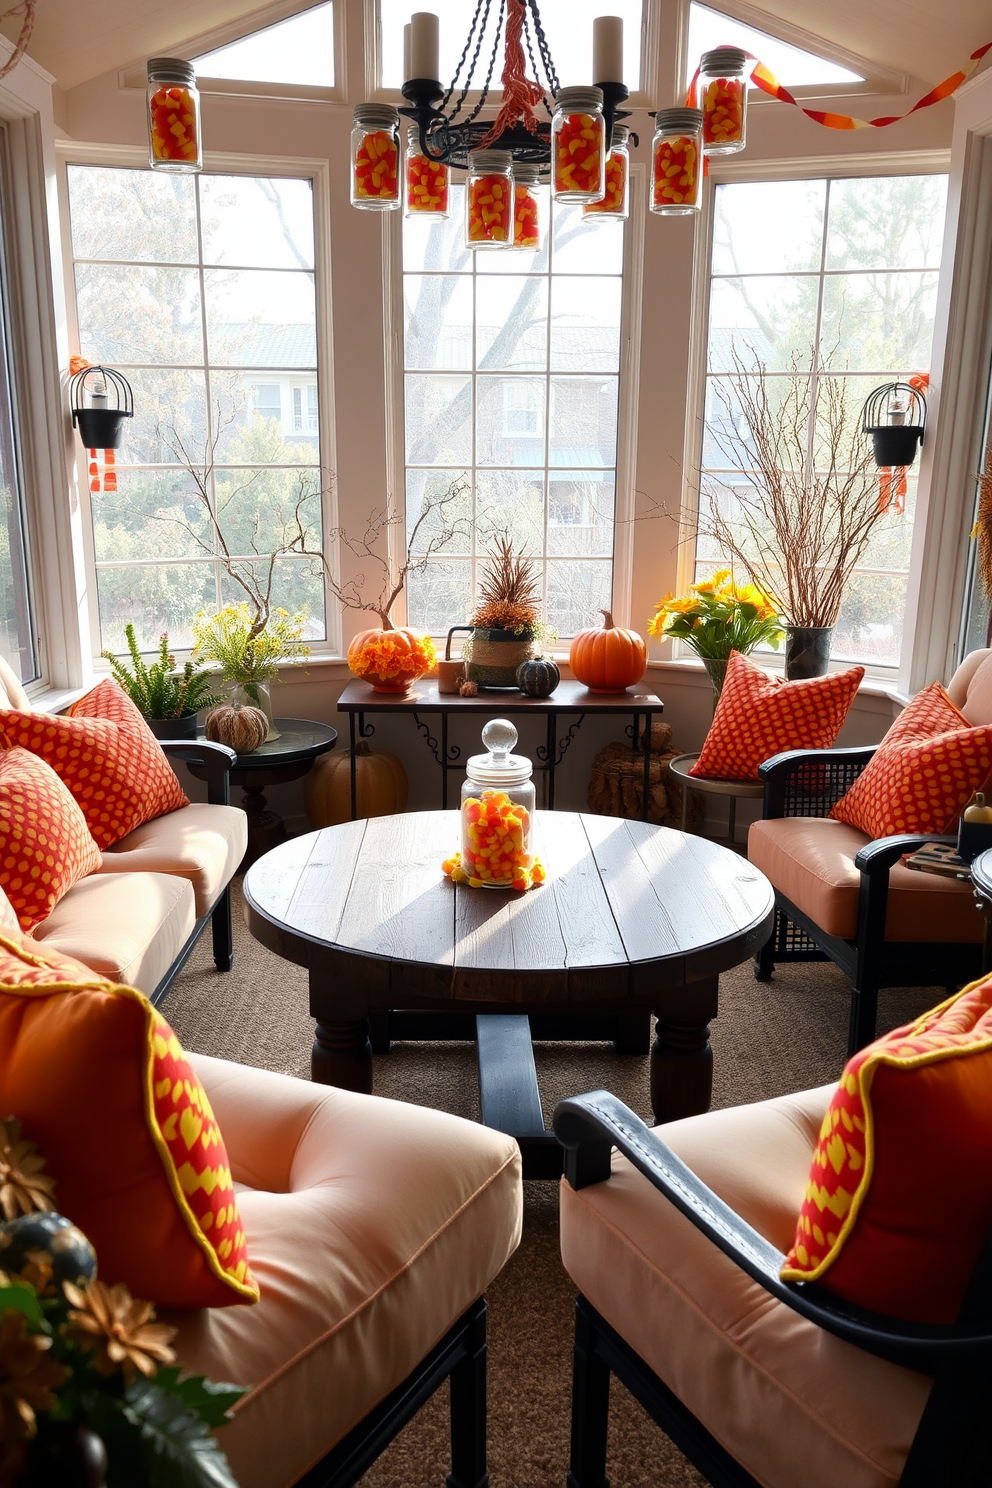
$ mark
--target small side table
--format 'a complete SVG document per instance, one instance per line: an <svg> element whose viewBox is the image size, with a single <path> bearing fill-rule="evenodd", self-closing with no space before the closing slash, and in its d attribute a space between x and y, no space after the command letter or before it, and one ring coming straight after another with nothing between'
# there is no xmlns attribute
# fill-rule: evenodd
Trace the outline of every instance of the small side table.
<svg viewBox="0 0 992 1488"><path fill-rule="evenodd" d="M970 876L975 896L976 905L985 919L985 929L982 966L984 975L992 968L992 849L988 849L976 855L971 864Z"/></svg>
<svg viewBox="0 0 992 1488"><path fill-rule="evenodd" d="M668 762L668 770L678 779L682 791L681 830L687 832L689 790L695 790L705 794L721 795L729 798L728 846L733 847L735 843L736 825L736 799L761 799L764 793L764 783L739 780L690 776L689 770L699 757L699 752L679 755Z"/></svg>
<svg viewBox="0 0 992 1488"><path fill-rule="evenodd" d="M243 788L242 806L248 816L248 845L242 866L246 868L273 847L286 840L286 827L282 816L267 807L264 792L266 787L290 782L306 775L317 757L333 749L338 738L337 729L319 722L292 718L277 718L273 721L281 736L246 754L240 754L230 773L231 784ZM187 759L188 770L198 779L206 779L204 767Z"/></svg>

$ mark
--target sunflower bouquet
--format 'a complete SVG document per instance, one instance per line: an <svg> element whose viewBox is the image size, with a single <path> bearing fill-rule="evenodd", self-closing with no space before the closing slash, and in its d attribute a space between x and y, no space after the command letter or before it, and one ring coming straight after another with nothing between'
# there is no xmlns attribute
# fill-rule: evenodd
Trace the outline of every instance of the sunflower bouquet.
<svg viewBox="0 0 992 1488"><path fill-rule="evenodd" d="M647 630L652 636L681 639L704 660L727 661L732 651L748 653L762 643L778 648L784 633L776 604L772 596L753 584L736 585L729 569L716 572L709 580L695 584L681 598L668 594L660 602Z"/></svg>

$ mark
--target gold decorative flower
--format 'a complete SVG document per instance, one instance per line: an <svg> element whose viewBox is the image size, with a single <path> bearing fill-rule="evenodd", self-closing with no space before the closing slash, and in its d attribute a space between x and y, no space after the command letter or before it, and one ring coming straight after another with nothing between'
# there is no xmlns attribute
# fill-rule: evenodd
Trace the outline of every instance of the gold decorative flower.
<svg viewBox="0 0 992 1488"><path fill-rule="evenodd" d="M33 1437L36 1431L36 1412L52 1410L56 1403L55 1390L64 1383L69 1371L62 1364L47 1357L52 1341L47 1336L27 1333L25 1316L11 1308L0 1317L0 1442L6 1445Z"/></svg>
<svg viewBox="0 0 992 1488"><path fill-rule="evenodd" d="M55 1179L42 1172L44 1160L38 1153L34 1143L21 1139L21 1124L12 1117L0 1122L0 1209L5 1220L37 1212L51 1212L55 1210L53 1195Z"/></svg>
<svg viewBox="0 0 992 1488"><path fill-rule="evenodd" d="M100 1374L110 1375L122 1368L126 1384L130 1384L139 1372L149 1378L154 1377L159 1364L172 1364L176 1357L169 1346L177 1331L168 1325L155 1322L154 1304L134 1299L123 1282L111 1286L94 1279L84 1291L70 1282L63 1283L65 1294L71 1305L67 1335L81 1346L96 1351L95 1367Z"/></svg>

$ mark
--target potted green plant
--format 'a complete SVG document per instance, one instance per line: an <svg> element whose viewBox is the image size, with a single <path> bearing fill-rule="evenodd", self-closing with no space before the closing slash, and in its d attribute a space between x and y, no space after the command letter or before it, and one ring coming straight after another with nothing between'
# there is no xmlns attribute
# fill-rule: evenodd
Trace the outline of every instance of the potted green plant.
<svg viewBox="0 0 992 1488"><path fill-rule="evenodd" d="M221 697L211 691L211 678L208 671L191 659L178 669L175 658L169 651L167 631L161 634L157 659L149 664L144 661L138 645L133 622L125 625L125 635L131 660L131 667L109 650L100 653L110 664L114 676L142 714L154 734L161 739L195 738L198 712L221 701Z"/></svg>
<svg viewBox="0 0 992 1488"><path fill-rule="evenodd" d="M269 725L266 742L281 737L274 726L269 683L278 673L279 665L285 661L309 656L309 648L302 640L307 618L303 611L291 616L284 608L272 609L263 621L248 600L237 604L229 604L215 613L200 611L193 624L194 656L206 662L212 662L231 691L231 700L259 708L265 713Z"/></svg>

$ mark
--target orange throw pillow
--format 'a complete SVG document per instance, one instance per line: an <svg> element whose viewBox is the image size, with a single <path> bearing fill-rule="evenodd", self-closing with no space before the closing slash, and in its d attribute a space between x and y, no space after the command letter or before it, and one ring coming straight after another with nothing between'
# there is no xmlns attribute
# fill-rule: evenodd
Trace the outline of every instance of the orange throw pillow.
<svg viewBox="0 0 992 1488"><path fill-rule="evenodd" d="M135 1295L170 1308L194 1308L257 1301L258 1289L250 1270L226 1149L206 1096L172 1029L138 990L111 984L73 959L20 936L0 933L0 1111L18 1116L26 1138L37 1143L56 1182L57 1209L81 1228L96 1247L102 1277L125 1282Z"/></svg>
<svg viewBox="0 0 992 1488"><path fill-rule="evenodd" d="M742 653L732 651L719 701L700 756L688 773L698 777L757 781L759 764L780 751L803 748L828 748L835 742L865 672L861 666L818 678L789 681L771 676Z"/></svg>
<svg viewBox="0 0 992 1488"><path fill-rule="evenodd" d="M114 679L105 679L71 707L69 717L12 710L0 710L0 723L10 743L29 750L46 761L62 779L83 811L92 836L99 848L106 849L141 824L189 803L159 744L135 706Z"/></svg>
<svg viewBox="0 0 992 1488"><path fill-rule="evenodd" d="M937 681L915 696L891 726L868 765L843 797L833 807L830 815L867 833L873 839L904 833L944 834L951 831L975 790L987 789L992 770L992 725L972 726Z"/></svg>
<svg viewBox="0 0 992 1488"><path fill-rule="evenodd" d="M992 1189L985 1178L992 1164L992 977L974 983L933 1010L862 1049L848 1063L821 1126L793 1244L781 1273L785 1280L811 1281L860 1306L917 1322L950 1323L957 1317L969 1279L992 1223Z"/></svg>
<svg viewBox="0 0 992 1488"><path fill-rule="evenodd" d="M90 833L84 815L68 790L51 767L26 749L7 747L0 749L0 886L12 905L22 929L29 930L46 919L60 898L80 879L101 867L101 854Z"/></svg>

